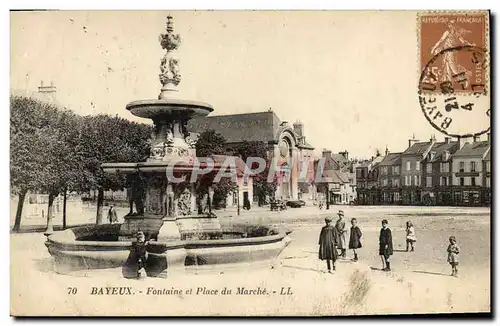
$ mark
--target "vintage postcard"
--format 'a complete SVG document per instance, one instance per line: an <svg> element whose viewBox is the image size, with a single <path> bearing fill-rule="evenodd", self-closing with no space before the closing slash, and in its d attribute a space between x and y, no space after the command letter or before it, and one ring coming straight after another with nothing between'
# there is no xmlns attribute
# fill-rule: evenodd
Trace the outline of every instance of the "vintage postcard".
<svg viewBox="0 0 500 326"><path fill-rule="evenodd" d="M12 316L320 316L447 314L475 313L491 317L491 172L490 105L491 98L490 11L165 11L11 11L10 134L10 312Z"/></svg>

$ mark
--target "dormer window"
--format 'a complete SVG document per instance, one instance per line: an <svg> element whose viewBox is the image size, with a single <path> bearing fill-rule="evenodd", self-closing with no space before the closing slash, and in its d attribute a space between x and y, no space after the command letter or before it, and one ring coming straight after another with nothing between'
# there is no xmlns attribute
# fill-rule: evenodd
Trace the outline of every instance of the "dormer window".
<svg viewBox="0 0 500 326"><path fill-rule="evenodd" d="M433 160L435 158L436 154L436 153L435 151L431 151L429 154L429 160Z"/></svg>
<svg viewBox="0 0 500 326"><path fill-rule="evenodd" d="M448 161L450 157L450 153L447 149L445 152L444 150L444 161Z"/></svg>

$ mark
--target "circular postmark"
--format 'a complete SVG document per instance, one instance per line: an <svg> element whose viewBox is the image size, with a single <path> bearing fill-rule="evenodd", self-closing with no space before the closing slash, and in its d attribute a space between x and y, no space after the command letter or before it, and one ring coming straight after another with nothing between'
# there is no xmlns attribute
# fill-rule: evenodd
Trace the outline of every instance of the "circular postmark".
<svg viewBox="0 0 500 326"><path fill-rule="evenodd" d="M464 45L443 50L432 57L424 67L420 76L418 86L419 103L426 119L435 129L450 137L473 137L489 132L490 128L490 98L488 94L488 54L485 49L469 45Z"/></svg>

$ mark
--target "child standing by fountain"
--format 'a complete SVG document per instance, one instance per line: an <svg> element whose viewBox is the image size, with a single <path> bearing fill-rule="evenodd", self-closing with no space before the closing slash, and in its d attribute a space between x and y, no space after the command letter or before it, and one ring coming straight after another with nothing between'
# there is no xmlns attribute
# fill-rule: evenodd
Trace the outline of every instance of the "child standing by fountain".
<svg viewBox="0 0 500 326"><path fill-rule="evenodd" d="M138 268L137 277L139 278L146 275L145 266L146 261L147 257L146 245L148 244L145 238L145 234L141 231L138 231L136 237L137 241L134 243L134 247L136 255L137 263L137 270Z"/></svg>
<svg viewBox="0 0 500 326"><path fill-rule="evenodd" d="M362 247L361 241L362 233L360 229L357 225L357 221L355 217L351 219L351 224L349 244L349 249L352 249L353 251L354 256L353 260L354 262L358 261L358 256L356 250Z"/></svg>
<svg viewBox="0 0 500 326"><path fill-rule="evenodd" d="M452 272L451 276L453 276L457 277L458 271L457 267L459 263L459 255L460 249L457 243L455 236L450 236L449 241L450 243L447 249L448 255L448 261L450 264L452 268Z"/></svg>
<svg viewBox="0 0 500 326"><path fill-rule="evenodd" d="M136 241L132 242L132 247L129 255L122 269L123 276L126 278L134 278L139 279L146 276L146 264L147 254L146 247L148 244L144 232L138 231L136 234Z"/></svg>
<svg viewBox="0 0 500 326"><path fill-rule="evenodd" d="M332 273L332 270L335 271L335 263L337 259L338 255L336 246L337 244L337 232L336 228L332 224L332 218L326 216L325 221L326 225L321 230L319 241L319 260L326 260L327 262L328 273Z"/></svg>

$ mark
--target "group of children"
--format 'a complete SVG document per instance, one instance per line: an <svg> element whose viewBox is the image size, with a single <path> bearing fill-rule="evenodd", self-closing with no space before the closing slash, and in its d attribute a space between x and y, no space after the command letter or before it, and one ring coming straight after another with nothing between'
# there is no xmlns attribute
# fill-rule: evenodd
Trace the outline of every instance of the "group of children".
<svg viewBox="0 0 500 326"><path fill-rule="evenodd" d="M334 225L332 225L332 217L325 217L326 226L322 228L319 239L319 259L327 261L328 274L335 270L335 263L339 256L346 258L346 239L347 229L343 211L339 210L338 214L338 219ZM382 271L391 271L390 258L393 254L393 248L392 233L388 226L388 222L385 218L382 222L382 226L379 237L379 254L382 259ZM352 217L351 223L349 243L348 247L353 250L353 261L358 261L358 255L357 250L362 247L362 233L360 229L357 225L357 220ZM458 256L460 251L455 236L449 238L450 243L447 249L448 255L448 261L452 268L452 276L458 276L458 268L459 261ZM406 226L406 251L414 252L415 248L416 238L415 229L411 221L407 221Z"/></svg>

